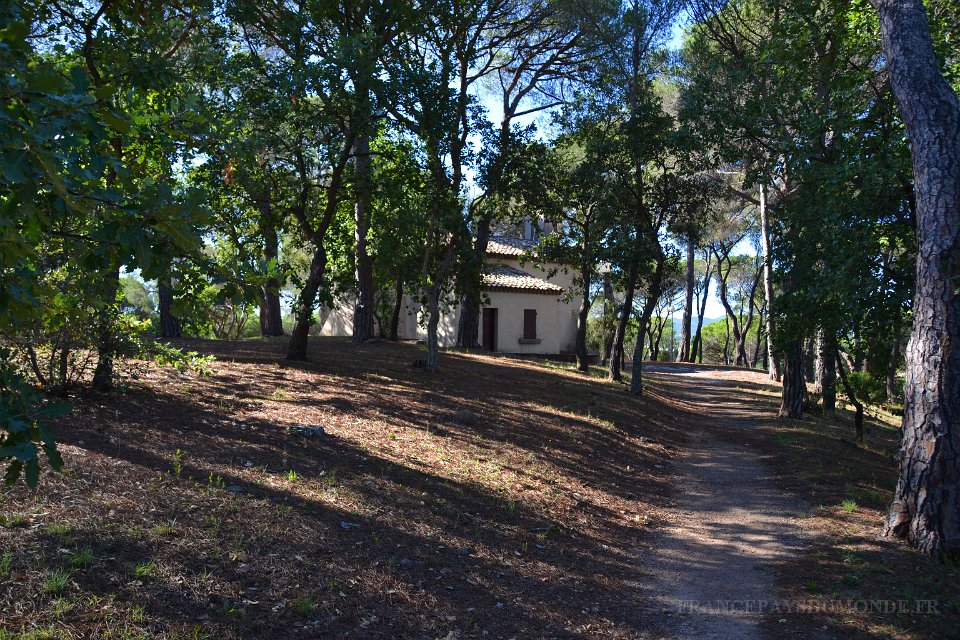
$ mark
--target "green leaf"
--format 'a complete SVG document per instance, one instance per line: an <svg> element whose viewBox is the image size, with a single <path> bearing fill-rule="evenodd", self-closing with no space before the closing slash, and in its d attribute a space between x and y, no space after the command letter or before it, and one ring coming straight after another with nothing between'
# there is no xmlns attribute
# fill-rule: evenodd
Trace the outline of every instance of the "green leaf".
<svg viewBox="0 0 960 640"><path fill-rule="evenodd" d="M37 453L37 446L32 442L28 441L24 441L16 444L0 447L0 459L11 458L15 458L21 462L25 462L36 459Z"/></svg>
<svg viewBox="0 0 960 640"><path fill-rule="evenodd" d="M11 486L16 483L16 482L19 477L23 467L22 463L18 461L9 462L4 478L5 485Z"/></svg>
<svg viewBox="0 0 960 640"><path fill-rule="evenodd" d="M35 457L26 463L24 478L26 483L32 490L37 488L39 476L39 463Z"/></svg>
<svg viewBox="0 0 960 640"><path fill-rule="evenodd" d="M127 120L119 116L110 110L105 109L99 113L104 122L116 131L122 134L128 133L131 128L131 123Z"/></svg>

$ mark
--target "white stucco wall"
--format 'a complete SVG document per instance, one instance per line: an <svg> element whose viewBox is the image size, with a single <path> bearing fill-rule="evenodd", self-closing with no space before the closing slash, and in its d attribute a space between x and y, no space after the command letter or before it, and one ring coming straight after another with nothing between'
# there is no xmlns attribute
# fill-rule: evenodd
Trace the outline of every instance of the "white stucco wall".
<svg viewBox="0 0 960 640"><path fill-rule="evenodd" d="M581 297L577 296L567 299L572 288L573 274L559 269L555 275L548 277L549 270L557 265L544 265L540 270L529 261L521 266L519 259L491 257L490 263L514 267L563 287L565 295L506 291L484 291L488 307L498 308L497 351L507 353L546 354L572 353L575 348L577 313ZM354 301L351 295L339 300L336 306L321 313L323 320L318 329L319 335L349 337L352 333ZM402 307L398 333L401 339L426 341L426 320L418 303L410 296L406 296ZM448 311L442 315L438 330L440 347L455 347L460 311L458 305L450 305ZM537 309L537 337L542 341L538 344L519 344L523 333L524 309Z"/></svg>
<svg viewBox="0 0 960 640"><path fill-rule="evenodd" d="M532 353L566 354L575 352L577 324L577 312L583 296L574 291L573 281L574 273L569 266L565 272L563 266L556 263L545 263L539 268L529 261L522 264L518 259L503 257L491 258L490 262L520 269L536 277L542 278L563 288L565 292L560 296L535 295L552 300L555 307L553 315L556 319L554 324L556 335L556 349L552 351L528 351ZM512 306L520 303L515 300L503 304ZM509 293L504 295L519 296L530 294ZM522 333L522 309L536 307L520 307ZM487 292L491 297L494 293L504 294L504 292ZM556 273L550 277L549 273L556 268ZM541 316L538 312L538 325Z"/></svg>
<svg viewBox="0 0 960 640"><path fill-rule="evenodd" d="M562 304L558 303L557 297L553 295L493 291L488 293L489 299L489 307L497 309L497 351L508 353L556 354L561 352L561 340L560 331L562 320ZM521 344L520 340L523 336L524 322L524 312L527 308L537 310L537 338L541 341L537 344Z"/></svg>
<svg viewBox="0 0 960 640"><path fill-rule="evenodd" d="M355 304L353 296L349 296L339 300L337 305L332 308L322 308L320 314L321 321L316 329L318 335L322 336L345 337L352 336L353 328L353 316Z"/></svg>
<svg viewBox="0 0 960 640"><path fill-rule="evenodd" d="M401 314L400 328L398 332L401 339L426 341L427 335L426 325L428 320L425 308L421 308L418 302L408 295L404 299ZM460 311L458 306L450 305L446 313L442 313L438 327L438 342L441 347L454 347L456 342Z"/></svg>

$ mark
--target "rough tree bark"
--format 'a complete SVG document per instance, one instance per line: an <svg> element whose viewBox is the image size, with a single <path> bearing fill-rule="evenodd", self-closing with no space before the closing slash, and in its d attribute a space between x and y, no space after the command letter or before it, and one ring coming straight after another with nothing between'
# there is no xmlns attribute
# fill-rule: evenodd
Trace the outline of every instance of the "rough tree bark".
<svg viewBox="0 0 960 640"><path fill-rule="evenodd" d="M355 189L356 193L354 205L355 231L355 277L357 290L353 321L352 342L363 342L374 338L375 325L373 260L368 251L368 236L370 227L371 183L370 137L368 132L357 137L354 147Z"/></svg>
<svg viewBox="0 0 960 640"><path fill-rule="evenodd" d="M931 40L927 17L921 0L870 0L878 12L893 93L911 145L917 207L918 246L913 329L906 353L903 435L899 455L900 477L887 522L887 534L905 538L930 556L960 555L960 352L960 139L960 107L957 97L941 73Z"/></svg>
<svg viewBox="0 0 960 640"><path fill-rule="evenodd" d="M622 382L622 367L624 351L624 343L629 320L633 312L633 306L639 269L639 260L633 259L628 270L624 301L615 331L610 358L608 362L608 379L617 382Z"/></svg>
<svg viewBox="0 0 960 640"><path fill-rule="evenodd" d="M181 337L181 329L179 321L172 312L173 298L173 291L169 275L158 280L158 284L157 288L159 312L160 334L160 338L177 338Z"/></svg>
<svg viewBox="0 0 960 640"><path fill-rule="evenodd" d="M690 233L687 238L686 257L686 276L685 303L682 317L681 338L677 360L681 362L690 362L691 330L695 281L695 257L694 234Z"/></svg>
<svg viewBox="0 0 960 640"><path fill-rule="evenodd" d="M823 410L829 414L834 414L836 406L836 385L837 373L835 365L837 346L833 332L827 331L822 327L818 329L817 344L815 380L815 391L821 394Z"/></svg>
<svg viewBox="0 0 960 640"><path fill-rule="evenodd" d="M760 185L760 207L762 243L764 255L764 289L767 313L766 326L767 340L768 370L770 378L775 381L780 381L781 375L779 361L774 346L773 337L774 339L775 321L773 311L773 284L771 244L769 228L769 221L766 203L766 185Z"/></svg>
<svg viewBox="0 0 960 640"><path fill-rule="evenodd" d="M815 339L811 337L805 341L802 351L804 363L804 375L806 382L814 382Z"/></svg>
<svg viewBox="0 0 960 640"><path fill-rule="evenodd" d="M786 348L784 354L785 369L783 373L782 402L777 416L802 420L804 404L806 396L806 385L803 362L803 340L794 340Z"/></svg>

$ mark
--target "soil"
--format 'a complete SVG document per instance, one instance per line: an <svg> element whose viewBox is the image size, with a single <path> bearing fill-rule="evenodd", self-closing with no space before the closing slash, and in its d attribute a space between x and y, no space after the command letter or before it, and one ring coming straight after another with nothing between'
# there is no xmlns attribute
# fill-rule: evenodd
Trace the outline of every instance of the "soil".
<svg viewBox="0 0 960 640"><path fill-rule="evenodd" d="M870 422L864 447L849 444L844 422L775 420L776 389L760 374L725 367L645 364L646 395L635 399L622 386L580 375L562 364L476 354L444 353L439 374L429 375L412 365L423 354L417 345L312 338L308 363L286 363L284 339L235 342L180 341L178 346L217 356L212 375L203 377L142 364L131 369L123 393L74 397L75 412L54 425L67 463L66 474L46 474L36 494L20 486L0 492L0 639L79 638L169 639L310 638L947 638L960 616L956 569L938 567L899 544L877 541L879 516L891 482L894 429ZM809 598L874 597L878 594L938 599L938 614L885 617L846 609L836 614L780 612L762 603ZM849 496L858 500L852 511L840 510L839 501Z"/></svg>
<svg viewBox="0 0 960 640"><path fill-rule="evenodd" d="M755 449L736 436L756 427L757 411L709 368L678 365L654 364L644 367L648 375L670 377L676 398L689 407L700 407L700 419L687 425L691 437L673 472L673 483L678 489L677 503L641 558L644 577L643 584L652 608L661 612L656 625L658 637L678 639L750 640L761 637L760 626L766 611L776 602L774 563L793 556L807 544L802 521L809 508L802 501L778 489Z"/></svg>
<svg viewBox="0 0 960 640"><path fill-rule="evenodd" d="M444 354L441 371L434 376L412 366L423 354L417 345L311 340L308 363L290 365L283 360L284 340L229 342L180 341L179 346L218 356L209 378L145 365L123 393L73 398L75 413L56 424L68 470L45 476L36 495L19 486L1 493L0 554L7 551L9 569L0 579L0 629L57 638L542 638L641 637L647 628L643 592L631 585L637 574L635 551L662 519L672 491L665 472L686 438L673 403L653 387L641 402L617 387L543 363L471 354Z"/></svg>

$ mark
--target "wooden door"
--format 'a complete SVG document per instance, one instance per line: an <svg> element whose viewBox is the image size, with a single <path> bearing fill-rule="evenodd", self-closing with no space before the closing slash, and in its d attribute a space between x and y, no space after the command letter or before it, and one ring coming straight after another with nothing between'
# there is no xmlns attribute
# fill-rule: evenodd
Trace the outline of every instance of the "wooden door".
<svg viewBox="0 0 960 640"><path fill-rule="evenodd" d="M496 351L497 347L496 343L497 329L497 308L484 308L482 318L482 349L489 351Z"/></svg>

